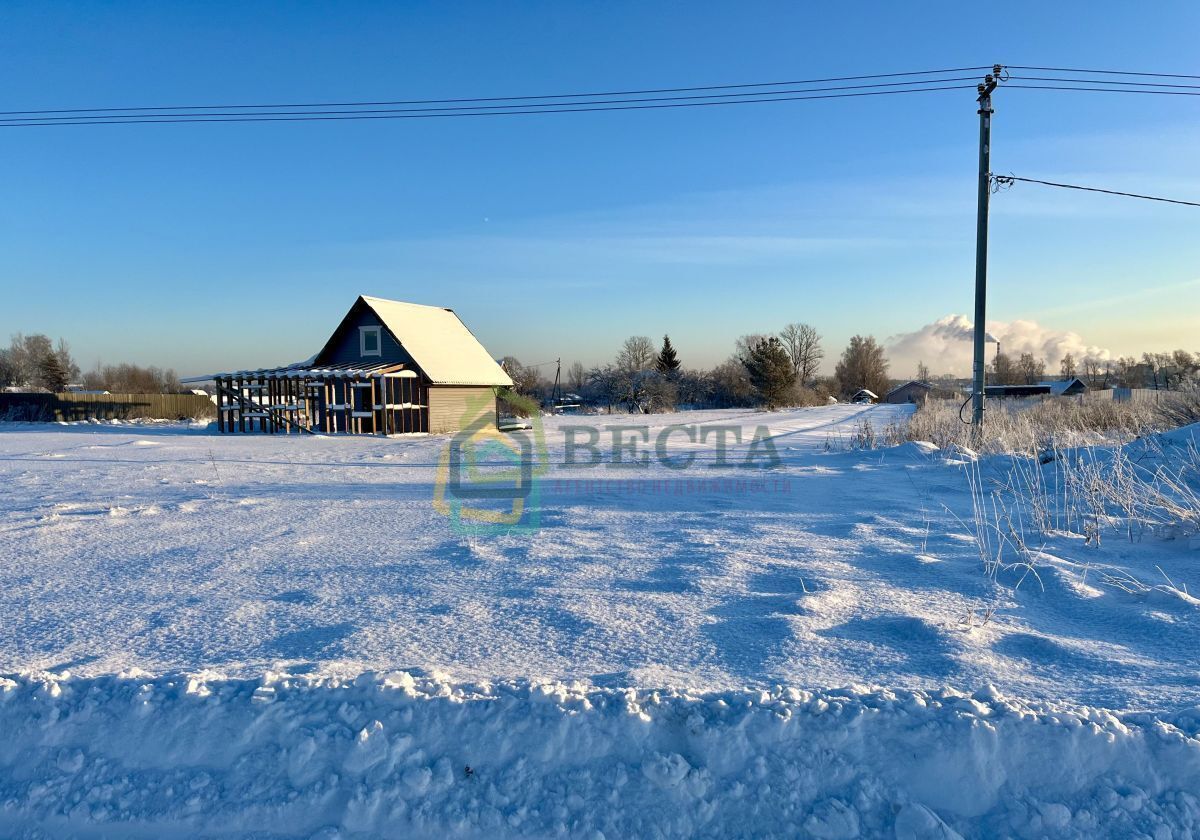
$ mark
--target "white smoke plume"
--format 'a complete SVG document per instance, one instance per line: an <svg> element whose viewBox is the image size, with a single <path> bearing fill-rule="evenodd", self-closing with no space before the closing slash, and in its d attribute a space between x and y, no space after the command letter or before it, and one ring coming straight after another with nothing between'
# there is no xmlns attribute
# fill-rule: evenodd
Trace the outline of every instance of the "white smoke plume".
<svg viewBox="0 0 1200 840"><path fill-rule="evenodd" d="M969 375L973 351L972 343L973 329L972 321L966 315L948 315L913 332L891 336L885 342L893 375L902 376L915 372L918 362L924 362L933 374L950 373L959 376ZM1029 320L1016 320L1009 322L987 322L987 341L999 343L1001 351L1014 358L1023 353L1030 353L1046 362L1047 375L1057 375L1061 361L1069 352L1080 366L1085 359L1106 360L1111 356L1107 349L1089 345L1075 332L1049 329ZM986 352L989 363L997 348L989 346Z"/></svg>

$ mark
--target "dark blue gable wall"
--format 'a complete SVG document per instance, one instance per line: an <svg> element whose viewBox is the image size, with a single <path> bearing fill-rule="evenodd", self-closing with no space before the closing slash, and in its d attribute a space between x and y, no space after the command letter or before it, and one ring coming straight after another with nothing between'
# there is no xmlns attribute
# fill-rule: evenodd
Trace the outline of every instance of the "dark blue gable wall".
<svg viewBox="0 0 1200 840"><path fill-rule="evenodd" d="M385 328L381 332L381 356L362 357L360 353L359 326L382 326L381 321L369 307L359 305L353 312L353 317L343 325L333 337L327 349L318 356L315 363L319 365L349 364L356 363L402 363L414 369L419 369L410 355L397 342Z"/></svg>

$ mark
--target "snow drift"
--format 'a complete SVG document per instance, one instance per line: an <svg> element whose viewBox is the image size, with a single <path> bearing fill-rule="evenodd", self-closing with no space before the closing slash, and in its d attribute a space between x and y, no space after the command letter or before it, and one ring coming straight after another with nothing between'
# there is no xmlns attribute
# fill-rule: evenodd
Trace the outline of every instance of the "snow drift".
<svg viewBox="0 0 1200 840"><path fill-rule="evenodd" d="M1200 824L1200 708L1168 716L1116 714L1094 708L1023 704L988 689L973 694L850 688L812 693L790 689L693 694L548 683L455 684L442 675L366 674L354 680L270 674L259 680L129 674L86 678L32 673L1 683L0 726L8 743L0 758L0 817L10 832L56 836L221 836L568 837L769 836L944 838L962 836L1180 836L1155 832L1165 825L1187 835Z"/></svg>

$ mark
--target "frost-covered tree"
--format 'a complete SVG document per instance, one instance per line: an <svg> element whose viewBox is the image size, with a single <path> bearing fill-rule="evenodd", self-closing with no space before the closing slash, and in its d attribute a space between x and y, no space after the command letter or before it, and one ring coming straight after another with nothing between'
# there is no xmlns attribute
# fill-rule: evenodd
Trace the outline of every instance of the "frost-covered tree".
<svg viewBox="0 0 1200 840"><path fill-rule="evenodd" d="M632 413L642 413L659 410L668 410L674 406L674 390L666 387L666 380L654 370L644 369L631 371L612 364L589 371L587 392L590 399L610 410L619 406Z"/></svg>
<svg viewBox="0 0 1200 840"><path fill-rule="evenodd" d="M505 356L501 361L500 365L513 381L513 390L520 395L529 397L536 395L539 376L537 369L532 367L526 367L516 358L512 356Z"/></svg>
<svg viewBox="0 0 1200 840"><path fill-rule="evenodd" d="M747 407L755 403L756 393L745 364L735 355L712 370L708 377L711 383L711 401L714 407L722 408Z"/></svg>
<svg viewBox="0 0 1200 840"><path fill-rule="evenodd" d="M592 400L609 408L620 406L633 413L638 413L672 409L675 402L674 389L665 387L663 378L655 369L658 356L650 339L644 336L632 336L623 343L614 363L589 371L587 375L587 394Z"/></svg>
<svg viewBox="0 0 1200 840"><path fill-rule="evenodd" d="M931 381L931 373L929 368L923 361L919 361L917 366L916 381L927 383Z"/></svg>
<svg viewBox="0 0 1200 840"><path fill-rule="evenodd" d="M656 356L656 352L650 339L644 336L633 336L625 340L616 360L616 367L628 373L646 370L652 367Z"/></svg>
<svg viewBox="0 0 1200 840"><path fill-rule="evenodd" d="M678 405L686 407L699 407L710 405L714 398L715 389L714 376L709 372L698 372L686 371L681 369L677 374L674 380L677 389L676 398Z"/></svg>

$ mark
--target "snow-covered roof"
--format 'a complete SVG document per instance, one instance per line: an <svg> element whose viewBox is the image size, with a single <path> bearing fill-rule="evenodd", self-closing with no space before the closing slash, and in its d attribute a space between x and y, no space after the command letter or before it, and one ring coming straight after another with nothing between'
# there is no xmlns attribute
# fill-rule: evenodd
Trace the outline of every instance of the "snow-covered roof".
<svg viewBox="0 0 1200 840"><path fill-rule="evenodd" d="M288 378L295 379L318 378L346 378L350 379L367 378L381 375L394 378L414 378L419 375L414 371L405 369L403 365L388 363L374 363L366 364L356 363L314 366L311 360L281 367L239 370L182 379L182 383L204 382L218 378Z"/></svg>
<svg viewBox="0 0 1200 840"><path fill-rule="evenodd" d="M1082 389L1086 390L1088 385L1075 376L1064 380L1049 380L1038 382L1038 385L1048 386L1052 395L1058 396L1073 388L1077 382Z"/></svg>
<svg viewBox="0 0 1200 840"><path fill-rule="evenodd" d="M452 309L416 304L366 296L361 296L364 303L368 305L434 384L483 385L512 386L512 380L494 360Z"/></svg>
<svg viewBox="0 0 1200 840"><path fill-rule="evenodd" d="M863 388L857 391L853 396L858 397L856 396L864 395L868 396L873 399L879 399L878 395L868 389Z"/></svg>
<svg viewBox="0 0 1200 840"><path fill-rule="evenodd" d="M889 396L901 390L910 386L916 386L924 388L928 390L933 390L933 386L931 384L917 380L911 380L889 390L885 396Z"/></svg>

